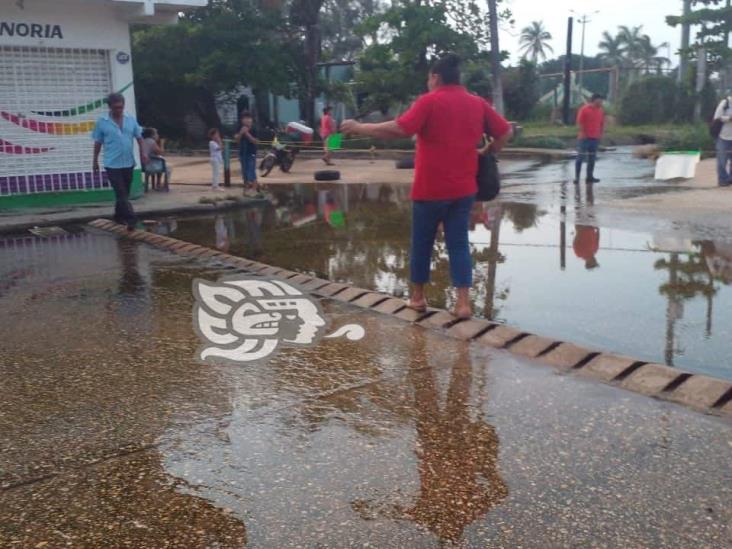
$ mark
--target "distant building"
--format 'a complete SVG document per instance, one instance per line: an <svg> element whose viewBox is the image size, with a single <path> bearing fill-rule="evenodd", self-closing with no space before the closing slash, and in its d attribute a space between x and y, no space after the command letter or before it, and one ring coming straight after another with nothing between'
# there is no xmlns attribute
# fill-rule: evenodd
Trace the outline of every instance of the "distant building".
<svg viewBox="0 0 732 549"><path fill-rule="evenodd" d="M3 0L0 10L0 208L85 202L112 199L112 193L104 176L92 173L92 145L90 133L96 118L107 109L103 98L114 90L126 96L128 112L135 114L135 104L129 26L133 23L167 24L176 22L181 11L207 5L207 0ZM132 194L141 192L138 172Z"/></svg>

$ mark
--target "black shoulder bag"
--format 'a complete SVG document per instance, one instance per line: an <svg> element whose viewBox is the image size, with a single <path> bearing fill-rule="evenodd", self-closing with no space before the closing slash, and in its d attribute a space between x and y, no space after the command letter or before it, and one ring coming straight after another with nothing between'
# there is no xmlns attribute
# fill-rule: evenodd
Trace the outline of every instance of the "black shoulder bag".
<svg viewBox="0 0 732 549"><path fill-rule="evenodd" d="M500 191L500 176L498 168L498 161L494 153L478 154L478 164L477 181L478 191L476 195L476 201L485 202L495 199L498 195Z"/></svg>
<svg viewBox="0 0 732 549"><path fill-rule="evenodd" d="M710 124L710 134L714 139L718 138L721 132L724 122L719 118L714 118ZM725 99L725 104L723 112L726 112L729 108L729 99Z"/></svg>

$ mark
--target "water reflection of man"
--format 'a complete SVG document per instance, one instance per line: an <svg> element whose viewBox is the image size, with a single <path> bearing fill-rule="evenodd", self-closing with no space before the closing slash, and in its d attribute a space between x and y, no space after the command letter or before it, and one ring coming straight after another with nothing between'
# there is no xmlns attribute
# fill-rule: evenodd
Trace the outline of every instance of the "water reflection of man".
<svg viewBox="0 0 732 549"><path fill-rule="evenodd" d="M422 369L430 362L425 337L421 334L416 337L411 350L411 362L409 378L413 388L417 443L418 471L420 482L420 491L412 505L379 506L378 511L396 519L409 519L431 531L443 542L454 543L460 541L465 528L484 515L508 496L508 488L498 471L498 451L499 441L494 427L484 420L480 403L471 402L471 393L474 389L468 346L462 346L453 363L444 405L435 371ZM354 502L354 508L365 511L373 506L372 502Z"/></svg>
<svg viewBox="0 0 732 549"><path fill-rule="evenodd" d="M144 333L148 332L151 325L150 308L149 283L145 276L139 270L139 242L122 238L117 240L120 274L117 293L110 296L107 310L112 313L123 329L132 332L139 332Z"/></svg>
<svg viewBox="0 0 732 549"><path fill-rule="evenodd" d="M574 253L579 258L585 260L585 269L590 270L600 267L596 259L596 254L598 253L600 241L600 231L598 227L587 225L578 225L575 225L575 236L573 244Z"/></svg>
<svg viewBox="0 0 732 549"><path fill-rule="evenodd" d="M257 257L261 255L262 251L262 231L261 227L263 220L263 212L262 208L256 207L249 207L244 210L244 214L246 223L248 243L251 257Z"/></svg>

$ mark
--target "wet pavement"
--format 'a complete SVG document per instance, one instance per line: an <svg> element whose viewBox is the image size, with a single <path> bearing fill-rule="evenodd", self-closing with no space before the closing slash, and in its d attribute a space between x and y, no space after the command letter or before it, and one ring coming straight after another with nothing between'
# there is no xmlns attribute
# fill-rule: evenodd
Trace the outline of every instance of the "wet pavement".
<svg viewBox="0 0 732 549"><path fill-rule="evenodd" d="M0 546L37 547L244 547L443 547L592 546L717 547L732 545L731 422L607 386L559 374L555 370L372 313L325 300L323 304L332 328L351 323L363 324L368 336L361 341L323 340L314 348L285 350L267 362L245 366L198 364L193 358L198 342L191 326L192 278L214 279L233 270L191 262L138 243L91 231L49 239L26 237L2 240L0 304L8 321L0 329Z"/></svg>
<svg viewBox="0 0 732 549"><path fill-rule="evenodd" d="M574 169L571 162L538 162L529 160L505 162L502 202L475 208L471 222L470 238L475 266L474 302L476 315L516 326L523 330L609 352L621 353L646 361L658 362L732 380L732 360L729 353L732 330L732 242L728 216L709 215L673 221L658 215L638 216L604 206L609 201L680 192L679 183L653 183L651 163L627 156L610 156L597 164L603 183L589 187L566 182ZM182 217L162 223L155 230L180 239L220 249L282 267L401 296L407 294L410 210L407 185L309 185L271 186L272 203L219 216ZM449 287L445 242L439 238L434 260L433 283L427 295L432 306L451 307L454 297Z"/></svg>

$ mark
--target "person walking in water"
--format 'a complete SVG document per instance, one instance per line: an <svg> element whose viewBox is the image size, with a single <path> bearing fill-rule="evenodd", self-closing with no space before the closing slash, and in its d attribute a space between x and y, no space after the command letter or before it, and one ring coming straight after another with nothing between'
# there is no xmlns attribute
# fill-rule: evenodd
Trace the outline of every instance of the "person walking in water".
<svg viewBox="0 0 732 549"><path fill-rule="evenodd" d="M428 74L428 92L417 99L407 112L394 121L372 124L348 120L341 125L342 132L381 139L402 138L417 135L414 180L411 193L413 203L410 266L412 287L408 307L418 311L426 311L425 285L430 281L431 259L438 226L443 224L449 259L451 280L457 291L457 299L453 312L458 318L469 318L472 312L469 290L472 285L472 262L468 238L470 213L477 192L478 144L484 133L492 137L491 152L499 152L511 136L511 125L483 99L470 93L460 85L460 60L455 54L448 54L435 62Z"/></svg>
<svg viewBox="0 0 732 549"><path fill-rule="evenodd" d="M133 230L136 222L136 217L132 206L129 197L135 164L134 151L134 141L138 142L142 166L149 161L145 152L142 136L142 129L135 118L125 112L125 97L117 92L109 95L106 101L109 108L109 112L101 116L96 122L91 136L94 141L93 164L93 173L99 172L99 154L104 148L104 167L111 186L115 194L115 206L114 221L121 224L126 224L129 230Z"/></svg>
<svg viewBox="0 0 732 549"><path fill-rule="evenodd" d="M328 166L333 165L331 151L329 150L328 141L329 136L335 133L336 128L335 123L331 114L333 108L327 105L323 110L323 115L320 122L320 135L323 142L323 160Z"/></svg>
<svg viewBox="0 0 732 549"><path fill-rule="evenodd" d="M601 181L594 177L594 171L599 142L602 137L604 129L603 95L593 94L589 102L579 109L577 115L578 137L578 148L575 166L575 176L574 183L579 184L583 161L587 159L586 183L590 184Z"/></svg>

